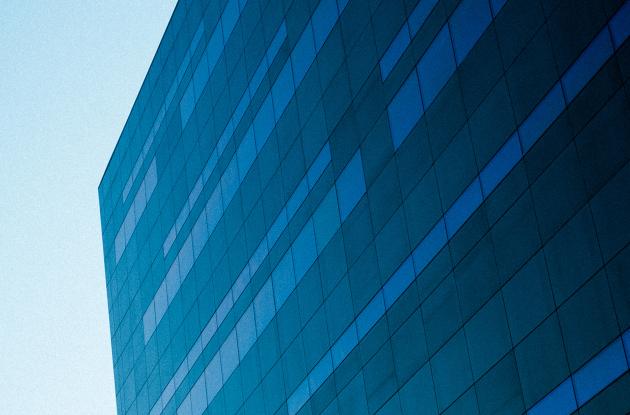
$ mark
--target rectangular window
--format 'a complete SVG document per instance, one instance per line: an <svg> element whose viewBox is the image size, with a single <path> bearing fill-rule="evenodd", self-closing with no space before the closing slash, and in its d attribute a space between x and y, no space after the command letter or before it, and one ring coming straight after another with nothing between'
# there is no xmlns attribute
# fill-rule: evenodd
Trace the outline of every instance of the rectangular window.
<svg viewBox="0 0 630 415"><path fill-rule="evenodd" d="M248 130L242 141L239 145L237 152L238 168L240 178L243 179L249 170L256 156L256 150L254 137L251 131L252 130Z"/></svg>
<svg viewBox="0 0 630 415"><path fill-rule="evenodd" d="M431 13L436 4L438 0L420 0L418 4L409 17L408 21L409 27L410 32L412 37L415 36L426 20Z"/></svg>
<svg viewBox="0 0 630 415"><path fill-rule="evenodd" d="M575 399L571 377L557 387L549 394L528 411L528 415L557 415L570 414L577 409Z"/></svg>
<svg viewBox="0 0 630 415"><path fill-rule="evenodd" d="M613 39L615 48L619 48L627 38L630 34L630 3L626 2L624 4L611 20L609 24Z"/></svg>
<svg viewBox="0 0 630 415"><path fill-rule="evenodd" d="M267 235L269 243L269 248L272 248L275 244L275 243L286 227L288 222L286 208L285 206L280 212L278 216L269 230Z"/></svg>
<svg viewBox="0 0 630 415"><path fill-rule="evenodd" d="M406 22L391 43L380 61L381 76L384 81L387 78L391 71L398 61L408 46L411 40L408 22Z"/></svg>
<svg viewBox="0 0 630 415"><path fill-rule="evenodd" d="M358 338L363 338L376 323L384 314L385 310L385 306L382 289L376 295L357 317L356 319L357 325L357 330Z"/></svg>
<svg viewBox="0 0 630 415"><path fill-rule="evenodd" d="M223 376L223 383L225 383L229 377L237 367L239 363L238 346L237 344L236 331L232 330L223 344L220 349L221 361L222 372Z"/></svg>
<svg viewBox="0 0 630 415"><path fill-rule="evenodd" d="M260 151L266 142L270 134L274 127L275 119L271 94L268 94L253 122L253 129L255 136L257 150Z"/></svg>
<svg viewBox="0 0 630 415"><path fill-rule="evenodd" d="M295 415L304 404L309 399L310 395L308 386L307 379L305 379L290 396L287 401L287 407L289 415Z"/></svg>
<svg viewBox="0 0 630 415"><path fill-rule="evenodd" d="M480 173L480 179L484 197L487 197L494 189L507 175L518 162L521 158L521 152L519 138L516 131L491 159Z"/></svg>
<svg viewBox="0 0 630 415"><path fill-rule="evenodd" d="M387 308L391 307L399 297L411 284L415 278L415 276L412 257L410 255L405 261L385 284L383 290L385 304Z"/></svg>
<svg viewBox="0 0 630 415"><path fill-rule="evenodd" d="M463 0L457 7L450 19L449 23L453 40L455 56L458 63L462 62L477 41L488 26L492 18L489 6L488 0Z"/></svg>
<svg viewBox="0 0 630 415"><path fill-rule="evenodd" d="M333 189L331 189L313 215L313 219L317 249L320 254L324 248L338 229L340 226L339 210L336 195Z"/></svg>
<svg viewBox="0 0 630 415"><path fill-rule="evenodd" d="M295 283L293 266L291 253L287 252L272 273L272 277L274 296L276 307L279 310L295 287Z"/></svg>
<svg viewBox="0 0 630 415"><path fill-rule="evenodd" d="M275 313L275 308L273 294L272 282L269 278L260 290L254 299L254 306L256 325L257 335L260 336L261 334L272 319Z"/></svg>
<svg viewBox="0 0 630 415"><path fill-rule="evenodd" d="M302 230L293 243L291 250L293 257L293 261L295 272L296 285L306 273L313 263L317 255L314 231L313 228L313 223L312 219L307 222Z"/></svg>
<svg viewBox="0 0 630 415"><path fill-rule="evenodd" d="M413 252L413 258L415 274L419 275L445 245L447 241L446 231L444 219L441 219L424 238Z"/></svg>
<svg viewBox="0 0 630 415"><path fill-rule="evenodd" d="M320 50L328 35L336 23L337 17L337 6L335 0L321 0L312 17L312 22L314 34L315 46L316 50Z"/></svg>
<svg viewBox="0 0 630 415"><path fill-rule="evenodd" d="M390 129L393 143L395 149L399 148L402 143L418 121L423 113L423 106L420 93L420 89L416 72L414 70L396 94L388 107L388 113Z"/></svg>
<svg viewBox="0 0 630 415"><path fill-rule="evenodd" d="M311 391L316 391L330 375L333 369L332 364L332 360L331 353L329 350L320 360L317 365L313 368L308 377L309 387Z"/></svg>
<svg viewBox="0 0 630 415"><path fill-rule="evenodd" d="M518 130L521 142L523 153L526 153L563 111L565 107L565 103L560 84L558 82L534 109L521 125Z"/></svg>
<svg viewBox="0 0 630 415"><path fill-rule="evenodd" d="M423 104L427 109L455 71L455 63L448 25L444 25L442 29L438 34L427 51L421 59L417 67L419 78Z"/></svg>
<svg viewBox="0 0 630 415"><path fill-rule="evenodd" d="M287 61L274 84L272 90L273 103L276 122L279 120L294 93L294 87L292 75L292 71L290 61Z"/></svg>
<svg viewBox="0 0 630 415"><path fill-rule="evenodd" d="M334 344L331 349L334 367L337 368L350 352L358 343L357 330L356 323L353 322L339 338Z"/></svg>
<svg viewBox="0 0 630 415"><path fill-rule="evenodd" d="M294 74L294 78L296 87L299 85L308 70L314 59L316 54L313 32L310 20L306 26L302 35L296 44L291 55L291 61Z"/></svg>
<svg viewBox="0 0 630 415"><path fill-rule="evenodd" d="M223 385L222 376L221 366L220 361L220 354L217 353L214 358L210 361L203 374L206 381L206 392L208 401L212 401Z"/></svg>
<svg viewBox="0 0 630 415"><path fill-rule="evenodd" d="M331 160L330 147L328 143L326 143L315 160L312 164L307 173L308 177L309 188L312 189L330 161Z"/></svg>
<svg viewBox="0 0 630 415"><path fill-rule="evenodd" d="M239 356L244 357L247 352L251 349L256 340L256 330L254 316L253 305L250 305L236 324L236 328L238 343Z"/></svg>
<svg viewBox="0 0 630 415"><path fill-rule="evenodd" d="M479 179L477 177L457 199L444 215L447 232L449 238L453 236L479 206L483 200L480 183Z"/></svg>
<svg viewBox="0 0 630 415"><path fill-rule="evenodd" d="M357 151L353 157L344 169L337 180L336 185L341 221L343 222L354 208L365 192L365 185L360 151Z"/></svg>

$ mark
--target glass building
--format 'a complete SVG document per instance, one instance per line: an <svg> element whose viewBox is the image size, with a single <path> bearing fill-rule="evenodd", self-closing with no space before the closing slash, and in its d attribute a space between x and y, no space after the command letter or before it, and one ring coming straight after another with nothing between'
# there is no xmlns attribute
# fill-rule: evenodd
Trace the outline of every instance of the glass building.
<svg viewBox="0 0 630 415"><path fill-rule="evenodd" d="M630 411L630 47L630 0L181 0L176 7L99 188L118 414L570 414L622 414Z"/></svg>

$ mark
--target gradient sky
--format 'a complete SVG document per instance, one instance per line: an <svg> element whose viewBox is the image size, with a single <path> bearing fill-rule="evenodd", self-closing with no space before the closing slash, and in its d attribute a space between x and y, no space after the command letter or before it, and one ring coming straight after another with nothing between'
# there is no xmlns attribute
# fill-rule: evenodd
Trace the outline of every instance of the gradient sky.
<svg viewBox="0 0 630 415"><path fill-rule="evenodd" d="M3 0L0 10L0 412L10 414L115 414L115 402L97 190L98 184L175 5L175 0L124 1L120 0Z"/></svg>

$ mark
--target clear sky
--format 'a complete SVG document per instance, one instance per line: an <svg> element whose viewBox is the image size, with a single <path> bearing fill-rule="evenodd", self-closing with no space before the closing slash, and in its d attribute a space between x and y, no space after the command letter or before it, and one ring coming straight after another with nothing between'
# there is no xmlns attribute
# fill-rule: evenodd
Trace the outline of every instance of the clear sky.
<svg viewBox="0 0 630 415"><path fill-rule="evenodd" d="M175 5L175 0L3 0L0 9L0 413L12 414L115 414L115 402L97 190L98 184Z"/></svg>

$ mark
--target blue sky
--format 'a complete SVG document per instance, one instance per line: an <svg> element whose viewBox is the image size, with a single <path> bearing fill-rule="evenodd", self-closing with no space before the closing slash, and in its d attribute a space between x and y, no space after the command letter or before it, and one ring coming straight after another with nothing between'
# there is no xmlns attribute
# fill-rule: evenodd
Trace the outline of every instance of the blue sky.
<svg viewBox="0 0 630 415"><path fill-rule="evenodd" d="M3 0L0 12L0 403L4 414L115 414L115 403L97 191L98 184L174 7L175 1L65 0Z"/></svg>

